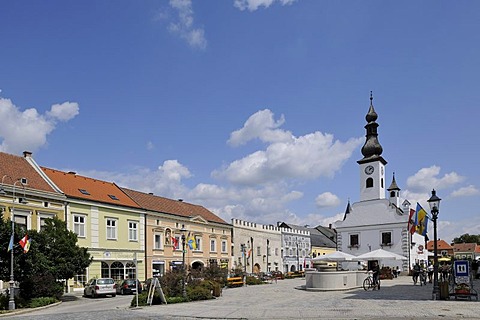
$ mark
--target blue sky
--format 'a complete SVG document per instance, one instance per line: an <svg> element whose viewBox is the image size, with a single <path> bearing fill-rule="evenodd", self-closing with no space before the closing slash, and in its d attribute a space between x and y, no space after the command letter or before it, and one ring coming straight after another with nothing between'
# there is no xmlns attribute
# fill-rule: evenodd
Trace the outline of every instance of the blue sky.
<svg viewBox="0 0 480 320"><path fill-rule="evenodd" d="M432 187L442 199L439 220L439 236L447 241L464 233L480 234L479 183L480 144L478 137L480 53L480 1L314 1L310 0L134 1L68 1L4 2L0 11L0 119L0 150L18 155L28 149L40 165L116 182L122 186L203 205L228 221L233 218L269 224L284 221L297 224L327 225L343 216L348 199L355 203L359 198L359 170L356 161L362 158L360 149L363 144L370 91L373 91L380 140L387 162L387 185L394 172L403 197L414 204L418 201L426 208Z"/></svg>

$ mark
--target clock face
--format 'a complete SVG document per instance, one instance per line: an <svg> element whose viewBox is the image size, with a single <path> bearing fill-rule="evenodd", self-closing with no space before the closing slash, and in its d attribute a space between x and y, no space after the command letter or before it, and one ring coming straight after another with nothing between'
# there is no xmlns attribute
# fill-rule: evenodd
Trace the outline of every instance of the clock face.
<svg viewBox="0 0 480 320"><path fill-rule="evenodd" d="M370 165L365 168L365 172L367 175L371 175L374 171L374 167Z"/></svg>

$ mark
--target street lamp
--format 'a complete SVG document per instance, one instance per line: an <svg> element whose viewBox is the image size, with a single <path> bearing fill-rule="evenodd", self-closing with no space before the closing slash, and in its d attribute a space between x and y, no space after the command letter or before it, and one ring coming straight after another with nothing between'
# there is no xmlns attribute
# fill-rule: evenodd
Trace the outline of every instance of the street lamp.
<svg viewBox="0 0 480 320"><path fill-rule="evenodd" d="M11 241L13 245L14 239L15 226L14 215L14 211L16 187L17 183L18 183L22 186L24 195L23 198L20 198L19 201L20 204L25 204L27 203L25 195L25 187L23 183L19 180L15 181L8 175L3 175L0 190L0 195L6 195L6 191L4 189L3 185L5 178L9 178L13 182L12 195L12 206L10 211L11 225ZM11 261L10 270L9 293L9 310L15 310L16 306L15 307L14 276L14 251L12 246L11 251Z"/></svg>
<svg viewBox="0 0 480 320"><path fill-rule="evenodd" d="M185 247L186 243L185 234L186 230L184 225L182 223L182 227L180 231L182 232L181 238L182 240L182 294L184 299L186 299L187 298L185 282L186 282L186 275L185 256L186 251Z"/></svg>
<svg viewBox="0 0 480 320"><path fill-rule="evenodd" d="M269 270L269 263L268 259L269 255L269 239L267 239L266 242L267 245L266 250L266 271L268 274Z"/></svg>
<svg viewBox="0 0 480 320"><path fill-rule="evenodd" d="M431 197L428 201L430 208L432 217L434 232L434 279L432 297L433 300L438 300L439 298L438 270L437 235L437 220L439 211L439 207L441 199L438 196L437 198L435 189L433 189Z"/></svg>

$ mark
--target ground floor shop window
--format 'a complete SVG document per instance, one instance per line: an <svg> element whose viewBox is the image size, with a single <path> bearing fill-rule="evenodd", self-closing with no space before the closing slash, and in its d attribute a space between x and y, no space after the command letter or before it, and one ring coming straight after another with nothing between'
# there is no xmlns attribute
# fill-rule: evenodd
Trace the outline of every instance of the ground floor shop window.
<svg viewBox="0 0 480 320"><path fill-rule="evenodd" d="M165 263L162 261L153 261L152 266L152 276L155 277L163 276L165 273Z"/></svg>

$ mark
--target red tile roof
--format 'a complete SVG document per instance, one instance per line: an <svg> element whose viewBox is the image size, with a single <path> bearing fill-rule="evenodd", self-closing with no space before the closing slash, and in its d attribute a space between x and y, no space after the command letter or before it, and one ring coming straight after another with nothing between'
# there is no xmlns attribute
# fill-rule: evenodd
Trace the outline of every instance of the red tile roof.
<svg viewBox="0 0 480 320"><path fill-rule="evenodd" d="M21 178L26 178L27 182L24 186L26 190L31 189L49 192L56 192L23 156L17 156L1 152L0 153L0 178L2 178L4 185L12 185ZM19 187L19 182L14 186Z"/></svg>
<svg viewBox="0 0 480 320"><path fill-rule="evenodd" d="M204 207L177 200L170 199L125 188L121 188L124 192L140 205L143 209L157 212L171 214L191 218L196 216L200 216L204 219L210 222L214 222L224 224L228 223Z"/></svg>
<svg viewBox="0 0 480 320"><path fill-rule="evenodd" d="M453 245L454 252L475 252L475 251L477 244L475 243L458 243Z"/></svg>
<svg viewBox="0 0 480 320"><path fill-rule="evenodd" d="M74 173L67 173L62 171L41 167L45 174L69 197L94 201L129 207L139 208L138 204L129 197L119 188L113 183L94 179L78 175ZM84 194L79 190L84 190L89 194ZM116 198L115 200L110 195Z"/></svg>
<svg viewBox="0 0 480 320"><path fill-rule="evenodd" d="M440 250L452 250L453 248L452 246L445 241L440 239L438 240L437 241L437 249ZM429 251L433 251L434 246L434 242L433 240L429 240L427 244L427 250Z"/></svg>

